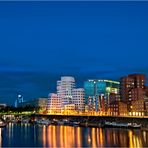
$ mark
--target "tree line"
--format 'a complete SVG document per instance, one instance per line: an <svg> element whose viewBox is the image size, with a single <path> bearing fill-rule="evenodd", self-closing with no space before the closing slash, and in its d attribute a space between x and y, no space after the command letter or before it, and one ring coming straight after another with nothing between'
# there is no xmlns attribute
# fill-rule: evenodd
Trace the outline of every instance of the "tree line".
<svg viewBox="0 0 148 148"><path fill-rule="evenodd" d="M38 107L27 105L28 106L21 107L17 107L17 108L13 106L8 106L1 108L0 109L0 113L6 113L15 112L19 113L24 112L34 112L32 111L38 112L40 109L40 107Z"/></svg>

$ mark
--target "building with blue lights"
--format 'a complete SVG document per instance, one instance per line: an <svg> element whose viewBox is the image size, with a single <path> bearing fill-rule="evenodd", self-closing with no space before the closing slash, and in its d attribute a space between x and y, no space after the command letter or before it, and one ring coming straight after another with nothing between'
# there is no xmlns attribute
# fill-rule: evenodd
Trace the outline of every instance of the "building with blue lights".
<svg viewBox="0 0 148 148"><path fill-rule="evenodd" d="M100 79L94 80L96 79L91 79L93 80L88 80L84 82L85 98L85 102L89 107L90 110L95 111L101 111L101 106L106 107L109 103L111 101L109 96L111 95L109 94L118 94L119 92L119 87L120 83L117 81L108 80Z"/></svg>

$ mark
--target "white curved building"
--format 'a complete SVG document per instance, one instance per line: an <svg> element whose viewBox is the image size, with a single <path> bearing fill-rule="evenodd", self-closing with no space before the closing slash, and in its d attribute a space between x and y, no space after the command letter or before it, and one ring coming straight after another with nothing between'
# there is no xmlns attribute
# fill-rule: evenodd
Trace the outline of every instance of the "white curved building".
<svg viewBox="0 0 148 148"><path fill-rule="evenodd" d="M64 105L71 104L72 102L72 92L75 87L75 79L73 77L67 76L63 76L65 77L61 77L61 80L57 81L57 95L61 102L62 107L63 109Z"/></svg>

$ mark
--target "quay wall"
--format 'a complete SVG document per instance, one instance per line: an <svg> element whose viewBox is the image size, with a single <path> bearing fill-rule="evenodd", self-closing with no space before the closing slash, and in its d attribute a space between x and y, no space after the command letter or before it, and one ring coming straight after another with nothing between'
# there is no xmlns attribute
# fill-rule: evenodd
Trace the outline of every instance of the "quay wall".
<svg viewBox="0 0 148 148"><path fill-rule="evenodd" d="M60 120L65 119L76 121L78 121L84 123L86 122L91 124L95 124L104 123L106 121L110 122L125 123L134 123L141 124L143 128L148 128L148 117L132 117L130 116L126 117L122 116L124 117L116 116L84 116L68 115L51 115L37 114L33 114L35 115L31 115L31 117L40 118L45 118L51 120L56 119Z"/></svg>

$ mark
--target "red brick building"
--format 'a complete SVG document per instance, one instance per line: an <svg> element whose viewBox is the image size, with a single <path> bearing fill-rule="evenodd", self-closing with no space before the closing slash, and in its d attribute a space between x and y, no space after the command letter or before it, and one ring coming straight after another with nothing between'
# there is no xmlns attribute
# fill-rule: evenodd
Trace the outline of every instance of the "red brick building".
<svg viewBox="0 0 148 148"><path fill-rule="evenodd" d="M145 92L146 91L142 88L134 88L130 90L129 93L129 101L142 100L144 100Z"/></svg>
<svg viewBox="0 0 148 148"><path fill-rule="evenodd" d="M131 78L127 76L128 77L122 77L120 80L120 96L122 101L127 101L125 102L129 101L129 92L133 87L134 89L134 79Z"/></svg>
<svg viewBox="0 0 148 148"><path fill-rule="evenodd" d="M137 100L131 101L131 113L130 111L129 115L136 116L144 116L145 112L144 101L144 99L141 99Z"/></svg>
<svg viewBox="0 0 148 148"><path fill-rule="evenodd" d="M132 75L128 75L128 77L133 79L134 81L134 88L143 88L144 89L145 88L146 76L143 74L130 74Z"/></svg>
<svg viewBox="0 0 148 148"><path fill-rule="evenodd" d="M119 114L119 102L117 101L113 101L115 102L111 102L109 106L108 114L112 116L118 116Z"/></svg>
<svg viewBox="0 0 148 148"><path fill-rule="evenodd" d="M123 102L127 103L127 109L129 113L129 115L135 115L142 116L145 110L144 100L146 92L145 89L146 91L145 83L146 79L145 75L141 74L132 74L125 77L122 77L120 80L120 91L121 101L125 101ZM148 93L148 88L147 90L147 95Z"/></svg>
<svg viewBox="0 0 148 148"><path fill-rule="evenodd" d="M124 102L119 101L115 101L111 103L110 102L109 111L109 115L113 116L117 116L120 115L120 116L124 116L128 115L127 106L128 105Z"/></svg>
<svg viewBox="0 0 148 148"><path fill-rule="evenodd" d="M120 100L119 105L119 114L120 116L124 116L128 115L127 104L128 103L122 102Z"/></svg>

